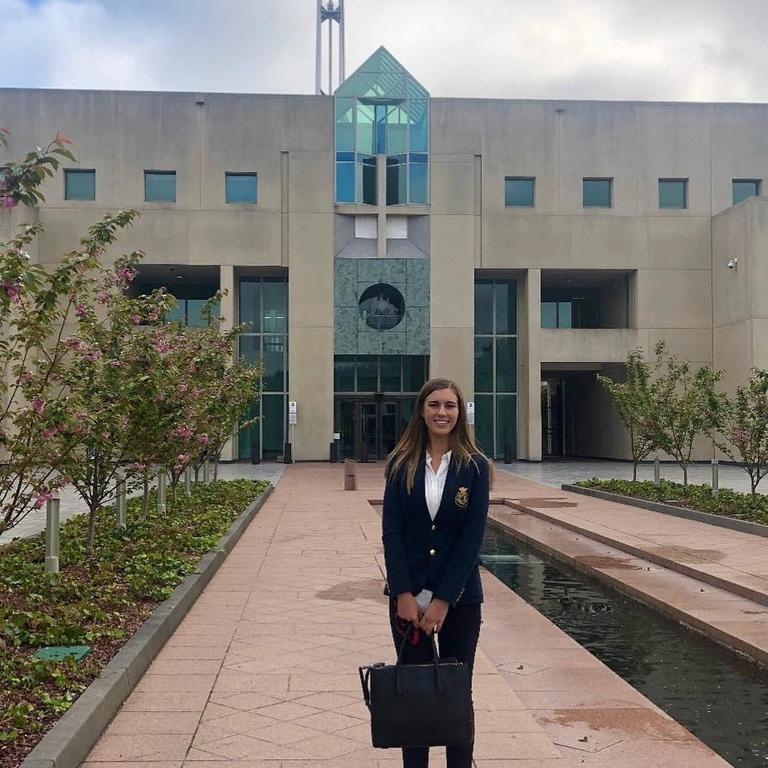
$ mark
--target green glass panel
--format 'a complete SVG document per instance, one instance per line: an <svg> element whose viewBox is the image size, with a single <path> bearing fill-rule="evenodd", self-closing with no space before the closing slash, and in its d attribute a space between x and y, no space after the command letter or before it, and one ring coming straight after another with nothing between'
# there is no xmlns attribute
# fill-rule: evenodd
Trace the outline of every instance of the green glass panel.
<svg viewBox="0 0 768 768"><path fill-rule="evenodd" d="M659 208L666 209L685 209L687 206L687 180L681 179L659 179Z"/></svg>
<svg viewBox="0 0 768 768"><path fill-rule="evenodd" d="M516 392L516 387L517 376L516 367L516 338L512 337L498 337L495 339L496 349L496 392Z"/></svg>
<svg viewBox="0 0 768 768"><path fill-rule="evenodd" d="M428 190L428 164L421 164L412 163L408 165L409 171L409 202L415 204L427 204L429 199Z"/></svg>
<svg viewBox="0 0 768 768"><path fill-rule="evenodd" d="M583 181L583 207L597 207L610 208L612 205L612 179L591 179L585 178Z"/></svg>
<svg viewBox="0 0 768 768"><path fill-rule="evenodd" d="M247 429L239 430L238 435L238 457L241 459L252 459L254 446L258 452L259 443L260 425L258 421ZM241 422L244 422L258 416L260 412L260 403L257 399L249 408Z"/></svg>
<svg viewBox="0 0 768 768"><path fill-rule="evenodd" d="M477 335L493 333L493 286L492 282L475 282L474 311L474 331Z"/></svg>
<svg viewBox="0 0 768 768"><path fill-rule="evenodd" d="M498 334L512 334L516 333L516 285L514 281L499 281L494 284L495 306L495 321L496 319L495 332Z"/></svg>
<svg viewBox="0 0 768 768"><path fill-rule="evenodd" d="M534 178L512 177L505 178L505 205L508 207L534 207Z"/></svg>
<svg viewBox="0 0 768 768"><path fill-rule="evenodd" d="M203 316L202 311L207 303L207 299L186 299L186 309L187 325L190 327L207 327L208 322ZM213 318L217 314L213 312Z"/></svg>
<svg viewBox="0 0 768 768"><path fill-rule="evenodd" d="M262 446L262 458L273 459L283 453L285 438L285 395L263 395L262 400L262 417L261 424Z"/></svg>
<svg viewBox="0 0 768 768"><path fill-rule="evenodd" d="M257 203L257 175L254 173L225 173L225 202L229 204L236 203L249 203L253 204Z"/></svg>
<svg viewBox="0 0 768 768"><path fill-rule="evenodd" d="M491 458L495 458L495 452L493 440L493 426L494 422L493 405L493 395L475 395L475 436L481 451Z"/></svg>
<svg viewBox="0 0 768 768"><path fill-rule="evenodd" d="M185 300L181 299L180 301L178 298L174 306L165 316L165 322L170 323L179 323L184 326L186 319L186 307Z"/></svg>
<svg viewBox="0 0 768 768"><path fill-rule="evenodd" d="M429 102L425 99L412 99L409 104L409 117L410 121L409 144L409 152L427 152L429 149Z"/></svg>
<svg viewBox="0 0 768 768"><path fill-rule="evenodd" d="M403 359L403 390L409 392L418 392L426 381L427 379L428 358L424 356L405 356Z"/></svg>
<svg viewBox="0 0 768 768"><path fill-rule="evenodd" d="M65 200L71 200L90 201L95 200L95 170L65 169Z"/></svg>
<svg viewBox="0 0 768 768"><path fill-rule="evenodd" d="M557 302L543 301L541 304L541 328L546 329L552 329L557 327Z"/></svg>
<svg viewBox="0 0 768 768"><path fill-rule="evenodd" d="M340 203L353 203L356 201L355 192L355 163L347 162L336 162L336 201Z"/></svg>
<svg viewBox="0 0 768 768"><path fill-rule="evenodd" d="M360 201L364 204L377 205L377 170L375 157L362 158L364 159L357 165L360 170L361 188Z"/></svg>
<svg viewBox="0 0 768 768"><path fill-rule="evenodd" d="M264 365L263 384L263 391L286 391L285 373L286 343L286 335L263 335L263 341L262 360Z"/></svg>
<svg viewBox="0 0 768 768"><path fill-rule="evenodd" d="M241 279L239 286L239 323L249 323L248 332L252 332L257 333L261 331L261 313L260 309L261 295L261 281Z"/></svg>
<svg viewBox="0 0 768 768"><path fill-rule="evenodd" d="M262 286L263 331L267 333L285 333L287 329L287 285L285 281L265 279Z"/></svg>
<svg viewBox="0 0 768 768"><path fill-rule="evenodd" d="M151 172L147 171L144 178L145 184L145 202L176 202L176 172Z"/></svg>
<svg viewBox="0 0 768 768"><path fill-rule="evenodd" d="M337 98L335 103L336 111L336 140L335 145L337 151L354 151L355 147L355 99L351 98Z"/></svg>
<svg viewBox="0 0 768 768"><path fill-rule="evenodd" d="M355 361L354 356L345 356L337 355L334 359L334 388L336 392L355 392Z"/></svg>
<svg viewBox="0 0 768 768"><path fill-rule="evenodd" d="M733 206L750 197L759 196L761 192L761 180L732 180L732 200Z"/></svg>
<svg viewBox="0 0 768 768"><path fill-rule="evenodd" d="M261 337L257 335L241 335L239 338L239 356L241 360L251 363L255 363L259 361L261 357L261 345L260 341Z"/></svg>
<svg viewBox="0 0 768 768"><path fill-rule="evenodd" d="M378 391L378 356L364 355L358 356L357 367L357 392L374 392Z"/></svg>
<svg viewBox="0 0 768 768"><path fill-rule="evenodd" d="M365 154L373 154L375 143L375 110L373 106L369 105L359 104L357 111L356 134L357 135L356 148L357 152Z"/></svg>
<svg viewBox="0 0 768 768"><path fill-rule="evenodd" d="M569 329L573 327L573 304L569 301L558 302L558 310L557 327L563 329Z"/></svg>
<svg viewBox="0 0 768 768"><path fill-rule="evenodd" d="M504 456L508 450L514 458L516 454L516 397L512 395L497 395L496 400L496 457Z"/></svg>
<svg viewBox="0 0 768 768"><path fill-rule="evenodd" d="M387 165L387 186L386 190L387 196L387 205L405 204L407 202L406 193L406 172L407 166L404 164Z"/></svg>
<svg viewBox="0 0 768 768"><path fill-rule="evenodd" d="M493 341L492 337L475 337L474 344L474 385L475 392L493 392Z"/></svg>
<svg viewBox="0 0 768 768"><path fill-rule="evenodd" d="M401 356L382 356L381 361L381 381L380 388L382 392L393 393L402 391L401 376Z"/></svg>
<svg viewBox="0 0 768 768"><path fill-rule="evenodd" d="M410 95L419 98L428 98L428 93L417 81L413 79L396 59L387 51L383 48L379 48L349 77L340 85L336 92L337 98L341 96L346 97L387 96L404 98Z"/></svg>

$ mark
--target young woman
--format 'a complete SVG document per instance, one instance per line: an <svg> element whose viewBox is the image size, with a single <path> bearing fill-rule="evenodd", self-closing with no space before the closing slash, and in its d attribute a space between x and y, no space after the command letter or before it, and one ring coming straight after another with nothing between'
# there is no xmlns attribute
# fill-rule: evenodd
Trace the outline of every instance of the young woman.
<svg viewBox="0 0 768 768"><path fill-rule="evenodd" d="M435 377L422 387L411 419L403 435L388 460L383 509L383 538L390 603L390 621L396 649L406 634L412 634L402 657L406 664L426 663L432 659L430 633L439 632L440 655L466 662L471 677L480 628L483 597L478 565L488 509L491 465L477 447L468 428L464 398L456 382ZM447 768L471 768L473 747L447 747ZM429 748L403 748L403 768L427 768L429 760Z"/></svg>

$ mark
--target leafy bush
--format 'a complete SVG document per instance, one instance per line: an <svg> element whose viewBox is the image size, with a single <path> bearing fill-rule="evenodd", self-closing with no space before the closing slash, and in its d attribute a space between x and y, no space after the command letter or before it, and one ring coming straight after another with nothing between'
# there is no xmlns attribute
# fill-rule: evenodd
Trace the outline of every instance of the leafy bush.
<svg viewBox="0 0 768 768"><path fill-rule="evenodd" d="M720 489L718 495L714 496L710 485L685 485L662 479L658 486L651 481L605 480L594 478L579 482L575 485L587 488L592 488L626 496L670 504L722 516L768 524L768 496L757 493L753 501L752 496L729 489Z"/></svg>
<svg viewBox="0 0 768 768"><path fill-rule="evenodd" d="M100 509L96 519L96 557L87 557L88 515L72 518L62 526L60 538L62 570L58 575L44 572L45 547L43 537L15 541L0 550L0 690L4 691L0 705L0 768L14 767L95 677L124 642L189 573L194 571L201 556L211 550L244 508L266 488L267 483L241 480L195 486L191 499L180 494L178 505L159 516L153 496L148 517L141 515L141 498L128 501L128 529L121 533L115 531L113 508ZM90 644L92 653L80 663L39 661L32 656L40 646Z"/></svg>

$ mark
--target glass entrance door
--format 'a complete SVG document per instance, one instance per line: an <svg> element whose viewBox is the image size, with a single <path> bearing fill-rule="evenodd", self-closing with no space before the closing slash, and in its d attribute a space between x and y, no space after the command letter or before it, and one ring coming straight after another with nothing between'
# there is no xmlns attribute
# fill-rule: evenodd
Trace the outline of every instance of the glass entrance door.
<svg viewBox="0 0 768 768"><path fill-rule="evenodd" d="M337 399L337 421L342 453L342 457L348 457L363 461L371 461L384 460L395 447L405 425L402 418L409 414L402 412L405 404L397 400L384 400L350 399Z"/></svg>
<svg viewBox="0 0 768 768"><path fill-rule="evenodd" d="M542 380L541 387L542 456L563 456L565 452L564 447L564 382L563 377L552 377Z"/></svg>

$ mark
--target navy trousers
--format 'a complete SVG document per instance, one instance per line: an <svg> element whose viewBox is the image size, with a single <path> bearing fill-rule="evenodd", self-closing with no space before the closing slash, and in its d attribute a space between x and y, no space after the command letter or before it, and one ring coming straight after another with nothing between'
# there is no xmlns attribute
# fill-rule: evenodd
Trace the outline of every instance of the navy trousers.
<svg viewBox="0 0 768 768"><path fill-rule="evenodd" d="M481 621L481 604L473 604L450 608L438 637L439 650L443 658L454 658L467 664L471 684L473 667ZM414 645L407 641L403 654L403 663L408 664L422 664L432 661L431 643L421 631L418 644ZM447 747L447 768L472 768L473 744L466 747ZM403 748L403 768L428 768L429 760L429 748ZM405 632L410 632L410 625L396 617L396 602L390 599L390 622L396 650L400 647Z"/></svg>

